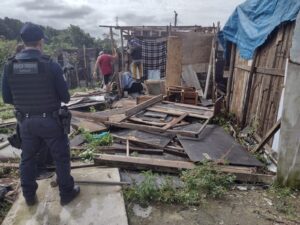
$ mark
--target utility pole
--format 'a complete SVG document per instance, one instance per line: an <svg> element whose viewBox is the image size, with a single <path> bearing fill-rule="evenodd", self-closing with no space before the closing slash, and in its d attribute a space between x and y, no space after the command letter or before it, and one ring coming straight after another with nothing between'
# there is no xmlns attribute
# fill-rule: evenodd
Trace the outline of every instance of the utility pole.
<svg viewBox="0 0 300 225"><path fill-rule="evenodd" d="M116 26L118 27L119 26L118 21L118 17L117 15L115 19L116 21Z"/></svg>
<svg viewBox="0 0 300 225"><path fill-rule="evenodd" d="M177 21L178 13L174 10L175 18L174 25L176 28L177 24Z"/></svg>

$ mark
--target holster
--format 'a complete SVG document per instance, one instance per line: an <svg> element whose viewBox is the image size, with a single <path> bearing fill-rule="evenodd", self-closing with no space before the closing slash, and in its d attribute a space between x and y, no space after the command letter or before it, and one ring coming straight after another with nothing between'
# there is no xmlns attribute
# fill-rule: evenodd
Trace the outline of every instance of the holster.
<svg viewBox="0 0 300 225"><path fill-rule="evenodd" d="M21 149L21 144L22 142L20 134L19 124L17 122L16 131L13 135L12 135L8 137L8 141L10 144L12 146L18 149Z"/></svg>
<svg viewBox="0 0 300 225"><path fill-rule="evenodd" d="M67 106L62 106L57 112L56 110L53 114L53 117L57 119L58 123L62 126L63 129L65 134L69 134L70 133L71 121L72 114L71 113L68 109Z"/></svg>

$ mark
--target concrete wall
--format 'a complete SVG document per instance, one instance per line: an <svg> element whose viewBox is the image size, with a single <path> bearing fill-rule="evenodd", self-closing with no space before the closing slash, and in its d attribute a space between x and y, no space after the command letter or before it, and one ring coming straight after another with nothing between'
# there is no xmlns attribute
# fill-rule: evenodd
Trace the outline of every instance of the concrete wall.
<svg viewBox="0 0 300 225"><path fill-rule="evenodd" d="M300 187L300 87L300 45L299 47L300 39L300 13L298 16L294 33L291 51L291 57L288 66L285 89L283 107L282 124L281 124L279 148L279 158L277 176L279 183L292 187Z"/></svg>

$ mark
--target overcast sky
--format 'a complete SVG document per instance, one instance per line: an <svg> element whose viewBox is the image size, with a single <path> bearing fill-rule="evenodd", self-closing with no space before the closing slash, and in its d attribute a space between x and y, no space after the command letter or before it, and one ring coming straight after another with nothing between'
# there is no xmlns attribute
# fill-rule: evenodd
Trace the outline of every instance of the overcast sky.
<svg viewBox="0 0 300 225"><path fill-rule="evenodd" d="M24 22L28 21L43 25L47 25L57 29L67 28L69 24L78 25L95 37L100 37L101 33L106 32L105 28L99 28L98 25L116 25L116 17L118 17L119 25L167 25L174 22L174 9L178 14L178 25L195 25L210 26L214 22L220 21L222 26L224 24L237 5L245 1L243 0L1 0L0 7L0 18L7 17L19 19Z"/></svg>

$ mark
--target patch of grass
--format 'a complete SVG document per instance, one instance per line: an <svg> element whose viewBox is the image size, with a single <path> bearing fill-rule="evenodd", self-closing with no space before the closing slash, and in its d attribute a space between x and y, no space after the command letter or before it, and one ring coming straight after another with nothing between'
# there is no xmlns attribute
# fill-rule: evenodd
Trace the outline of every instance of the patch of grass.
<svg viewBox="0 0 300 225"><path fill-rule="evenodd" d="M157 201L159 198L159 189L156 184L155 179L156 181L156 175L154 174L150 171L147 171L142 173L145 177L143 181L140 185L136 185L133 187L126 188L124 194L125 198L129 201L137 202L143 206L145 206L149 204L149 203L153 201Z"/></svg>
<svg viewBox="0 0 300 225"><path fill-rule="evenodd" d="M12 205L11 203L4 201L2 202L0 202L0 224L2 223L6 215L10 209Z"/></svg>
<svg viewBox="0 0 300 225"><path fill-rule="evenodd" d="M13 178L19 178L19 170L15 168L13 168L1 167L0 170L0 178L8 178L6 177ZM10 161L8 162L13 163L15 163L11 161ZM15 162L16 163L17 163L17 161Z"/></svg>
<svg viewBox="0 0 300 225"><path fill-rule="evenodd" d="M12 134L14 131L14 129L10 128L2 127L4 128L0 128L0 134Z"/></svg>
<svg viewBox="0 0 300 225"><path fill-rule="evenodd" d="M14 117L14 113L12 109L8 109L8 110L1 111L0 114L0 118L3 120L9 119Z"/></svg>
<svg viewBox="0 0 300 225"><path fill-rule="evenodd" d="M286 215L291 218L294 218L296 215L296 206L293 205L293 200L292 196L294 193L294 191L290 188L281 186L276 183L275 183L270 187L269 192L269 193L273 198L274 205L277 211Z"/></svg>
<svg viewBox="0 0 300 225"><path fill-rule="evenodd" d="M89 111L92 113L96 112L97 111L95 107L94 106L90 106L92 107L89 107Z"/></svg>
<svg viewBox="0 0 300 225"><path fill-rule="evenodd" d="M222 173L218 171L209 163L205 163L204 165L200 165L191 170L187 170L182 172L180 177L183 183L183 187L175 189L171 179L167 178L162 185L158 186L155 182L156 175L149 171L143 173L145 179L141 184L128 187L124 190L125 199L130 202L135 202L145 206L152 202L176 203L180 203L188 205L198 205L204 202L205 199L210 198L220 198L225 195L235 180L235 176Z"/></svg>
<svg viewBox="0 0 300 225"><path fill-rule="evenodd" d="M81 157L84 159L88 160L92 160L97 147L100 146L108 146L112 145L113 141L113 138L111 134L107 132L103 133L99 135L95 135L83 130L81 130L81 132L84 138L87 143L87 150L79 154L79 157Z"/></svg>
<svg viewBox="0 0 300 225"><path fill-rule="evenodd" d="M231 113L225 112L227 111L222 111L218 116L214 117L211 121L212 124L216 124L222 127L228 133L230 133L230 125L233 124L237 124L237 121L235 115Z"/></svg>

